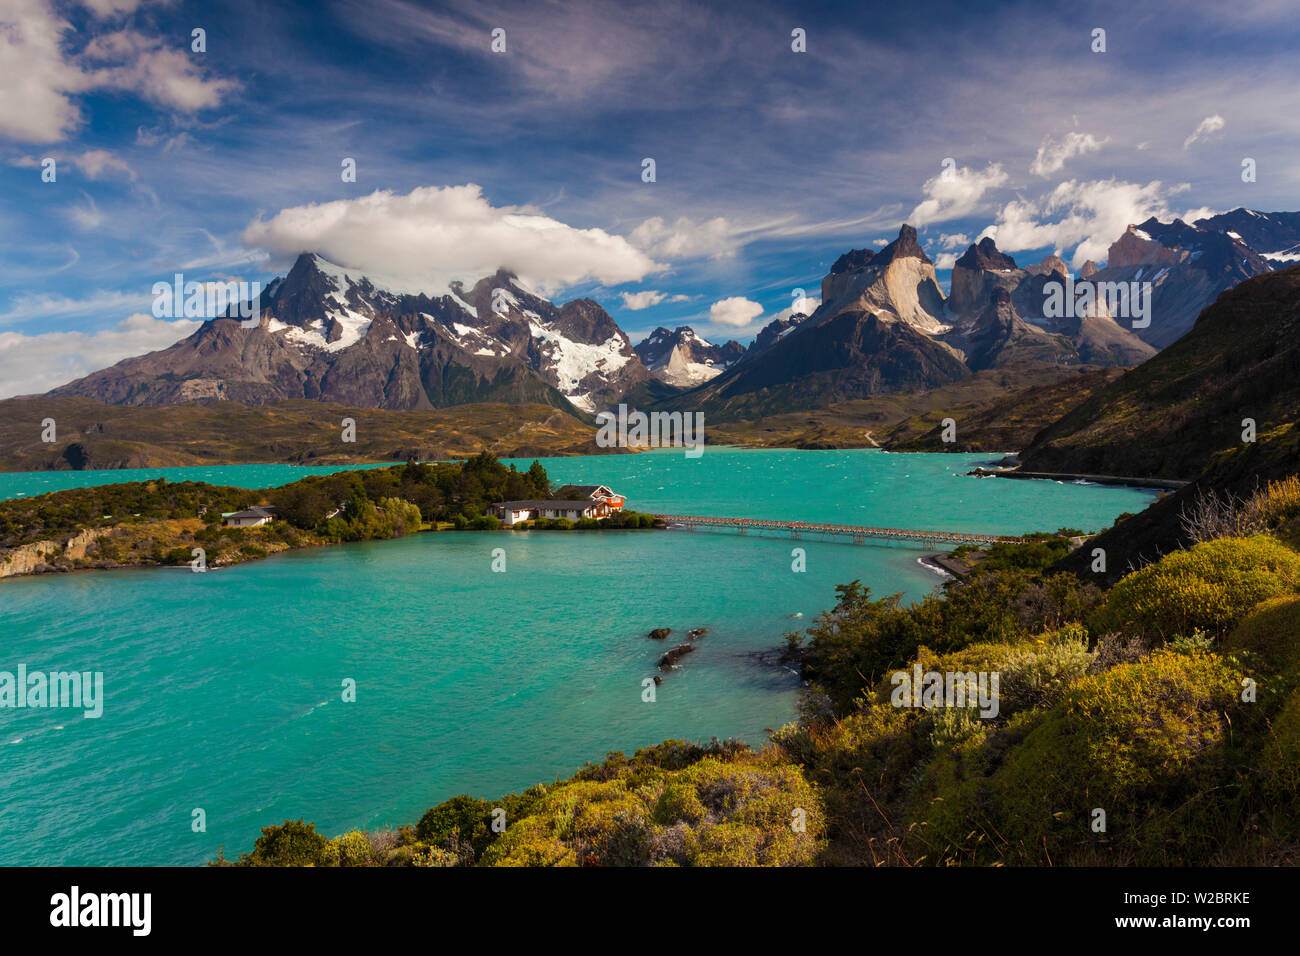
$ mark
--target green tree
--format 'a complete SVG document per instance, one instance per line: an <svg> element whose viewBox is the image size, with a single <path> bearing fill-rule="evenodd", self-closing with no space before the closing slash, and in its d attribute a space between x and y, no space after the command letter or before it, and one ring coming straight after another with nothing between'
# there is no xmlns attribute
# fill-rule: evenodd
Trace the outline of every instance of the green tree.
<svg viewBox="0 0 1300 956"><path fill-rule="evenodd" d="M316 830L313 824L301 820L287 820L283 824L264 827L251 852L240 859L247 866L317 866L326 863L327 841Z"/></svg>

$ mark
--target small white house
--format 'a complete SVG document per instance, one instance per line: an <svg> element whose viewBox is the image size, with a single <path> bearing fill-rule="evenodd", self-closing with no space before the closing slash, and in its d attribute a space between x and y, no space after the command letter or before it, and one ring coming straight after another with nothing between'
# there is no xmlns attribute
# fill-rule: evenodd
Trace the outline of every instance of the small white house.
<svg viewBox="0 0 1300 956"><path fill-rule="evenodd" d="M494 511L502 519L502 524L508 527L516 523L542 518L549 519L567 518L575 521L584 517L600 517L607 513L600 502L589 500L582 501L550 499L497 502L492 506Z"/></svg>
<svg viewBox="0 0 1300 956"><path fill-rule="evenodd" d="M278 508L270 506L256 506L242 511L231 513L222 513L222 526L233 527L255 527L267 524L277 519L279 515Z"/></svg>

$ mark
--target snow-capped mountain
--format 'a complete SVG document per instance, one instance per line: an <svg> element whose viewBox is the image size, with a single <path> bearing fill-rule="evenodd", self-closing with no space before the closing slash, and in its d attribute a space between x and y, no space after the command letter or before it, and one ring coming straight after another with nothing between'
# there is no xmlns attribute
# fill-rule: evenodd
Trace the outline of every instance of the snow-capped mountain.
<svg viewBox="0 0 1300 956"><path fill-rule="evenodd" d="M690 387L712 379L740 360L746 352L744 346L733 340L718 346L697 335L691 327L681 326L671 331L661 327L657 328L645 339L634 347L634 351L652 375L664 383L679 387Z"/></svg>
<svg viewBox="0 0 1300 956"><path fill-rule="evenodd" d="M1158 348L1164 348L1190 330L1200 313L1222 293L1245 279L1270 271L1285 262L1269 260L1234 231L1206 225L1212 220L1202 220L1190 225L1178 218L1167 224L1152 218L1140 224L1132 225L1109 247L1106 267L1089 276L1092 282L1152 283L1151 325L1134 331L1145 341ZM1292 215L1279 213L1265 217L1239 209L1228 217L1267 218ZM1285 241L1276 235L1267 237L1269 242Z"/></svg>
<svg viewBox="0 0 1300 956"><path fill-rule="evenodd" d="M261 295L259 318L248 327L234 318L211 319L189 337L164 350L128 360L54 390L58 394L84 395L112 403L151 405L222 397L254 405L294 398L313 398L364 407L427 408L491 400L544 402L594 412L649 376L622 331L598 303L585 298L557 306L525 287L515 276L502 270L467 289L457 282L441 297L395 291L383 281L337 265L318 255L303 253L285 278L273 281Z"/></svg>
<svg viewBox="0 0 1300 956"><path fill-rule="evenodd" d="M503 269L468 286L454 282L439 296L413 292L379 275L366 275L306 252L262 293L256 318L246 324L234 318L213 318L171 348L120 362L53 391L121 404L150 405L223 398L255 405L305 397L359 407L418 409L487 401L541 402L589 414L625 401L651 407L695 408L717 416L751 417L883 394L936 388L985 369L1032 363L1130 366L1184 335L1204 308L1241 280L1300 260L1300 213L1268 213L1239 209L1192 223L1148 221L1130 227L1111 245L1104 269L1087 262L1078 280L1153 284L1149 328L1112 318L1098 299L1090 315L1044 316L1048 283L1065 282L1070 272L1056 255L1022 268L989 237L971 246L954 265L947 298L913 227L904 224L895 241L877 251L857 248L838 257L821 283L821 304L811 316L794 315L770 321L747 350L734 341L717 347L688 328L658 329L636 347L603 308L589 298L555 305Z"/></svg>
<svg viewBox="0 0 1300 956"><path fill-rule="evenodd" d="M1265 213L1240 207L1232 211L1196 221L1194 226L1223 232L1243 242L1265 259L1276 269L1300 262L1300 212L1277 212Z"/></svg>
<svg viewBox="0 0 1300 956"><path fill-rule="evenodd" d="M702 408L719 419L753 417L891 393L931 389L953 383L979 370L1029 363L1133 365L1156 351L1104 314L1046 323L1041 319L1044 283L1064 279L1065 263L1050 255L1031 269L1022 269L989 238L971 246L953 267L951 296L947 299L938 285L933 264L920 245L915 228L904 224L896 240L879 251L854 249L836 259L821 285L822 304L809 318L796 317L763 330L740 363L669 404Z"/></svg>

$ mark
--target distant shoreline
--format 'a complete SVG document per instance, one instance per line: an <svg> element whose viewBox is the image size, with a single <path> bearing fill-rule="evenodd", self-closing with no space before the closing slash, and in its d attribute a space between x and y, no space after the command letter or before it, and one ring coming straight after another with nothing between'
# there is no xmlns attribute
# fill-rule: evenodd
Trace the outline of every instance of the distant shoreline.
<svg viewBox="0 0 1300 956"><path fill-rule="evenodd" d="M1047 480L1061 482L1071 482L1084 481L1096 484L1168 490L1179 490L1190 482L1168 479L1074 473L1029 472L1009 469L988 469L978 466L969 475L980 477L995 477L1024 480Z"/></svg>

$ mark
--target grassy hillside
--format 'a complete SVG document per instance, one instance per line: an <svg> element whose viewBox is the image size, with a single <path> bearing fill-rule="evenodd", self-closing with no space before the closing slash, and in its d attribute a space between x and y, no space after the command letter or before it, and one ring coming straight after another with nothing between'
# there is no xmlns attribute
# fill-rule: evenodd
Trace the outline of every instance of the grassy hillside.
<svg viewBox="0 0 1300 956"><path fill-rule="evenodd" d="M1026 471L1097 473L1180 479L1195 479L1211 455L1243 444L1243 419L1253 419L1258 434L1296 420L1300 412L1300 265L1246 280L1227 292L1202 313L1193 329L1159 354L1102 389L1040 433L1021 457Z"/></svg>
<svg viewBox="0 0 1300 956"><path fill-rule="evenodd" d="M154 407L107 405L85 398L40 396L0 400L0 471L131 468L274 462L306 464L345 464L374 461L466 457L486 450L504 458L597 453L594 426L572 414L544 405L475 404L428 411L360 409L304 400L254 407L226 401ZM342 442L342 419L355 420L355 443ZM43 420L54 418L56 442L42 443Z"/></svg>
<svg viewBox="0 0 1300 956"><path fill-rule="evenodd" d="M1195 516L1206 511L1219 514L1225 520L1231 520L1242 504L1270 483L1300 471L1300 426L1290 422L1260 436L1257 441L1218 453L1196 479L1173 494L1163 496L1137 515L1120 515L1113 527L1088 542L1088 546L1063 559L1059 568L1099 582L1112 582L1123 574L1196 542ZM1106 570L1094 573L1092 549L1101 547L1106 553Z"/></svg>
<svg viewBox="0 0 1300 956"><path fill-rule="evenodd" d="M754 447L843 448L873 447L872 440L891 450L950 451L989 450L1010 451L1026 447L1033 435L1070 408L1073 401L1083 401L1097 385L1118 376L1119 370L1030 364L981 371L950 385L924 392L885 395L834 404L824 409L788 413L747 421L715 423L706 420L708 442L724 444L741 444ZM959 423L957 444L943 444L935 430L933 443L925 435L945 417L954 417Z"/></svg>
<svg viewBox="0 0 1300 956"><path fill-rule="evenodd" d="M885 431L883 444L891 451L914 452L998 452L1019 451L1027 447L1044 427L1070 411L1091 402L1099 390L1118 379L1124 370L1117 368L1072 367L1064 370L1060 380L1020 389L992 400L969 401L931 409L908 418ZM942 421L950 417L956 425L956 440L946 444L942 439Z"/></svg>

